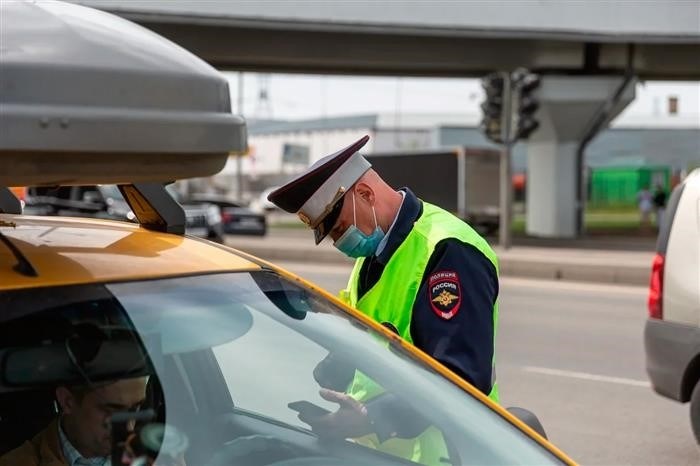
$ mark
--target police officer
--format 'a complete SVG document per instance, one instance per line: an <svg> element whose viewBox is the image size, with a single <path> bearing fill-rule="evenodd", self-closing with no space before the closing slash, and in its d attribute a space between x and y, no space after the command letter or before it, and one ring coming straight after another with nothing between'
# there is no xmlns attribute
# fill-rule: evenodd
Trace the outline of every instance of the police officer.
<svg viewBox="0 0 700 466"><path fill-rule="evenodd" d="M394 190L371 168L371 164L357 152L370 138L366 136L349 146L318 161L305 172L270 194L268 199L287 212L296 213L314 232L316 244L330 235L336 248L356 260L347 288L341 294L341 299L392 330L445 365L495 401L498 397L494 366L494 348L498 314L497 298L499 289L497 258L487 242L466 223L444 210L421 200L408 188ZM366 401L351 390L346 394L329 395L327 390L322 393L325 398L341 403L341 407L365 413L364 407L354 401ZM351 386L363 385L356 377Z"/></svg>

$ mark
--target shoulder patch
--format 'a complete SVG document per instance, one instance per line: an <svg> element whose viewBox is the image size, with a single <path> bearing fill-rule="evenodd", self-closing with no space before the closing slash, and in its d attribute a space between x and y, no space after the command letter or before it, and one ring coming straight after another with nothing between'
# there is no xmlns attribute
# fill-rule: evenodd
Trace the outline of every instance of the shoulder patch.
<svg viewBox="0 0 700 466"><path fill-rule="evenodd" d="M434 312L441 318L445 320L449 320L455 316L459 310L462 296L459 280L457 273L452 271L439 271L431 275L428 280L428 298Z"/></svg>

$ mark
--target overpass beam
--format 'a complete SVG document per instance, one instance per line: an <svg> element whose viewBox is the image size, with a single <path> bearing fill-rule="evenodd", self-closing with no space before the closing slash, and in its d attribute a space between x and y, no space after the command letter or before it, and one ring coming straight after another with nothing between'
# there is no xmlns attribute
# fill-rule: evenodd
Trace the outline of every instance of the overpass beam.
<svg viewBox="0 0 700 466"><path fill-rule="evenodd" d="M577 193L584 176L577 161L578 147L596 118L620 85L622 77L590 77L544 76L539 93L540 107L538 114L541 126L530 138L527 148L527 204L526 231L529 235L554 238L572 238L577 236L577 219L579 208L583 209L584 198L580 207ZM608 122L620 113L634 98L634 85L627 87L609 113Z"/></svg>

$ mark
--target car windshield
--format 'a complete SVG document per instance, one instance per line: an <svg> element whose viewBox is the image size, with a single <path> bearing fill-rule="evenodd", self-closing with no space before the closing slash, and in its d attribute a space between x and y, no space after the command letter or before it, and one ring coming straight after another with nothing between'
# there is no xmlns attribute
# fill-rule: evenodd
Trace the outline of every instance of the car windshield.
<svg viewBox="0 0 700 466"><path fill-rule="evenodd" d="M269 270L206 275L101 285L97 284L0 293L0 352L2 372L0 402L22 412L12 430L5 427L12 416L5 418L1 435L6 440L34 434L40 418L47 424L54 413L37 405L48 402L56 386L100 386L111 381L148 376L148 402L141 409L153 414L145 425L161 425L168 429L158 454L183 455L187 465L298 465L497 464L560 464L555 456L478 400L410 356L396 344L352 318L327 299ZM353 408L347 397L362 401L370 421L353 434L311 427L324 411L336 412L340 406Z"/></svg>

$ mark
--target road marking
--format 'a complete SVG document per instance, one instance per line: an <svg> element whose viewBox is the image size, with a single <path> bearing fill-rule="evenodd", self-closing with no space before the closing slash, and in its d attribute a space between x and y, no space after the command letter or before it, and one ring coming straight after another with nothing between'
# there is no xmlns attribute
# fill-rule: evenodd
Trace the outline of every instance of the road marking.
<svg viewBox="0 0 700 466"><path fill-rule="evenodd" d="M625 378L606 376L588 373L562 370L532 366L524 366L523 370L527 372L563 377L587 380L625 385L644 387L651 387L650 383L646 381Z"/></svg>

